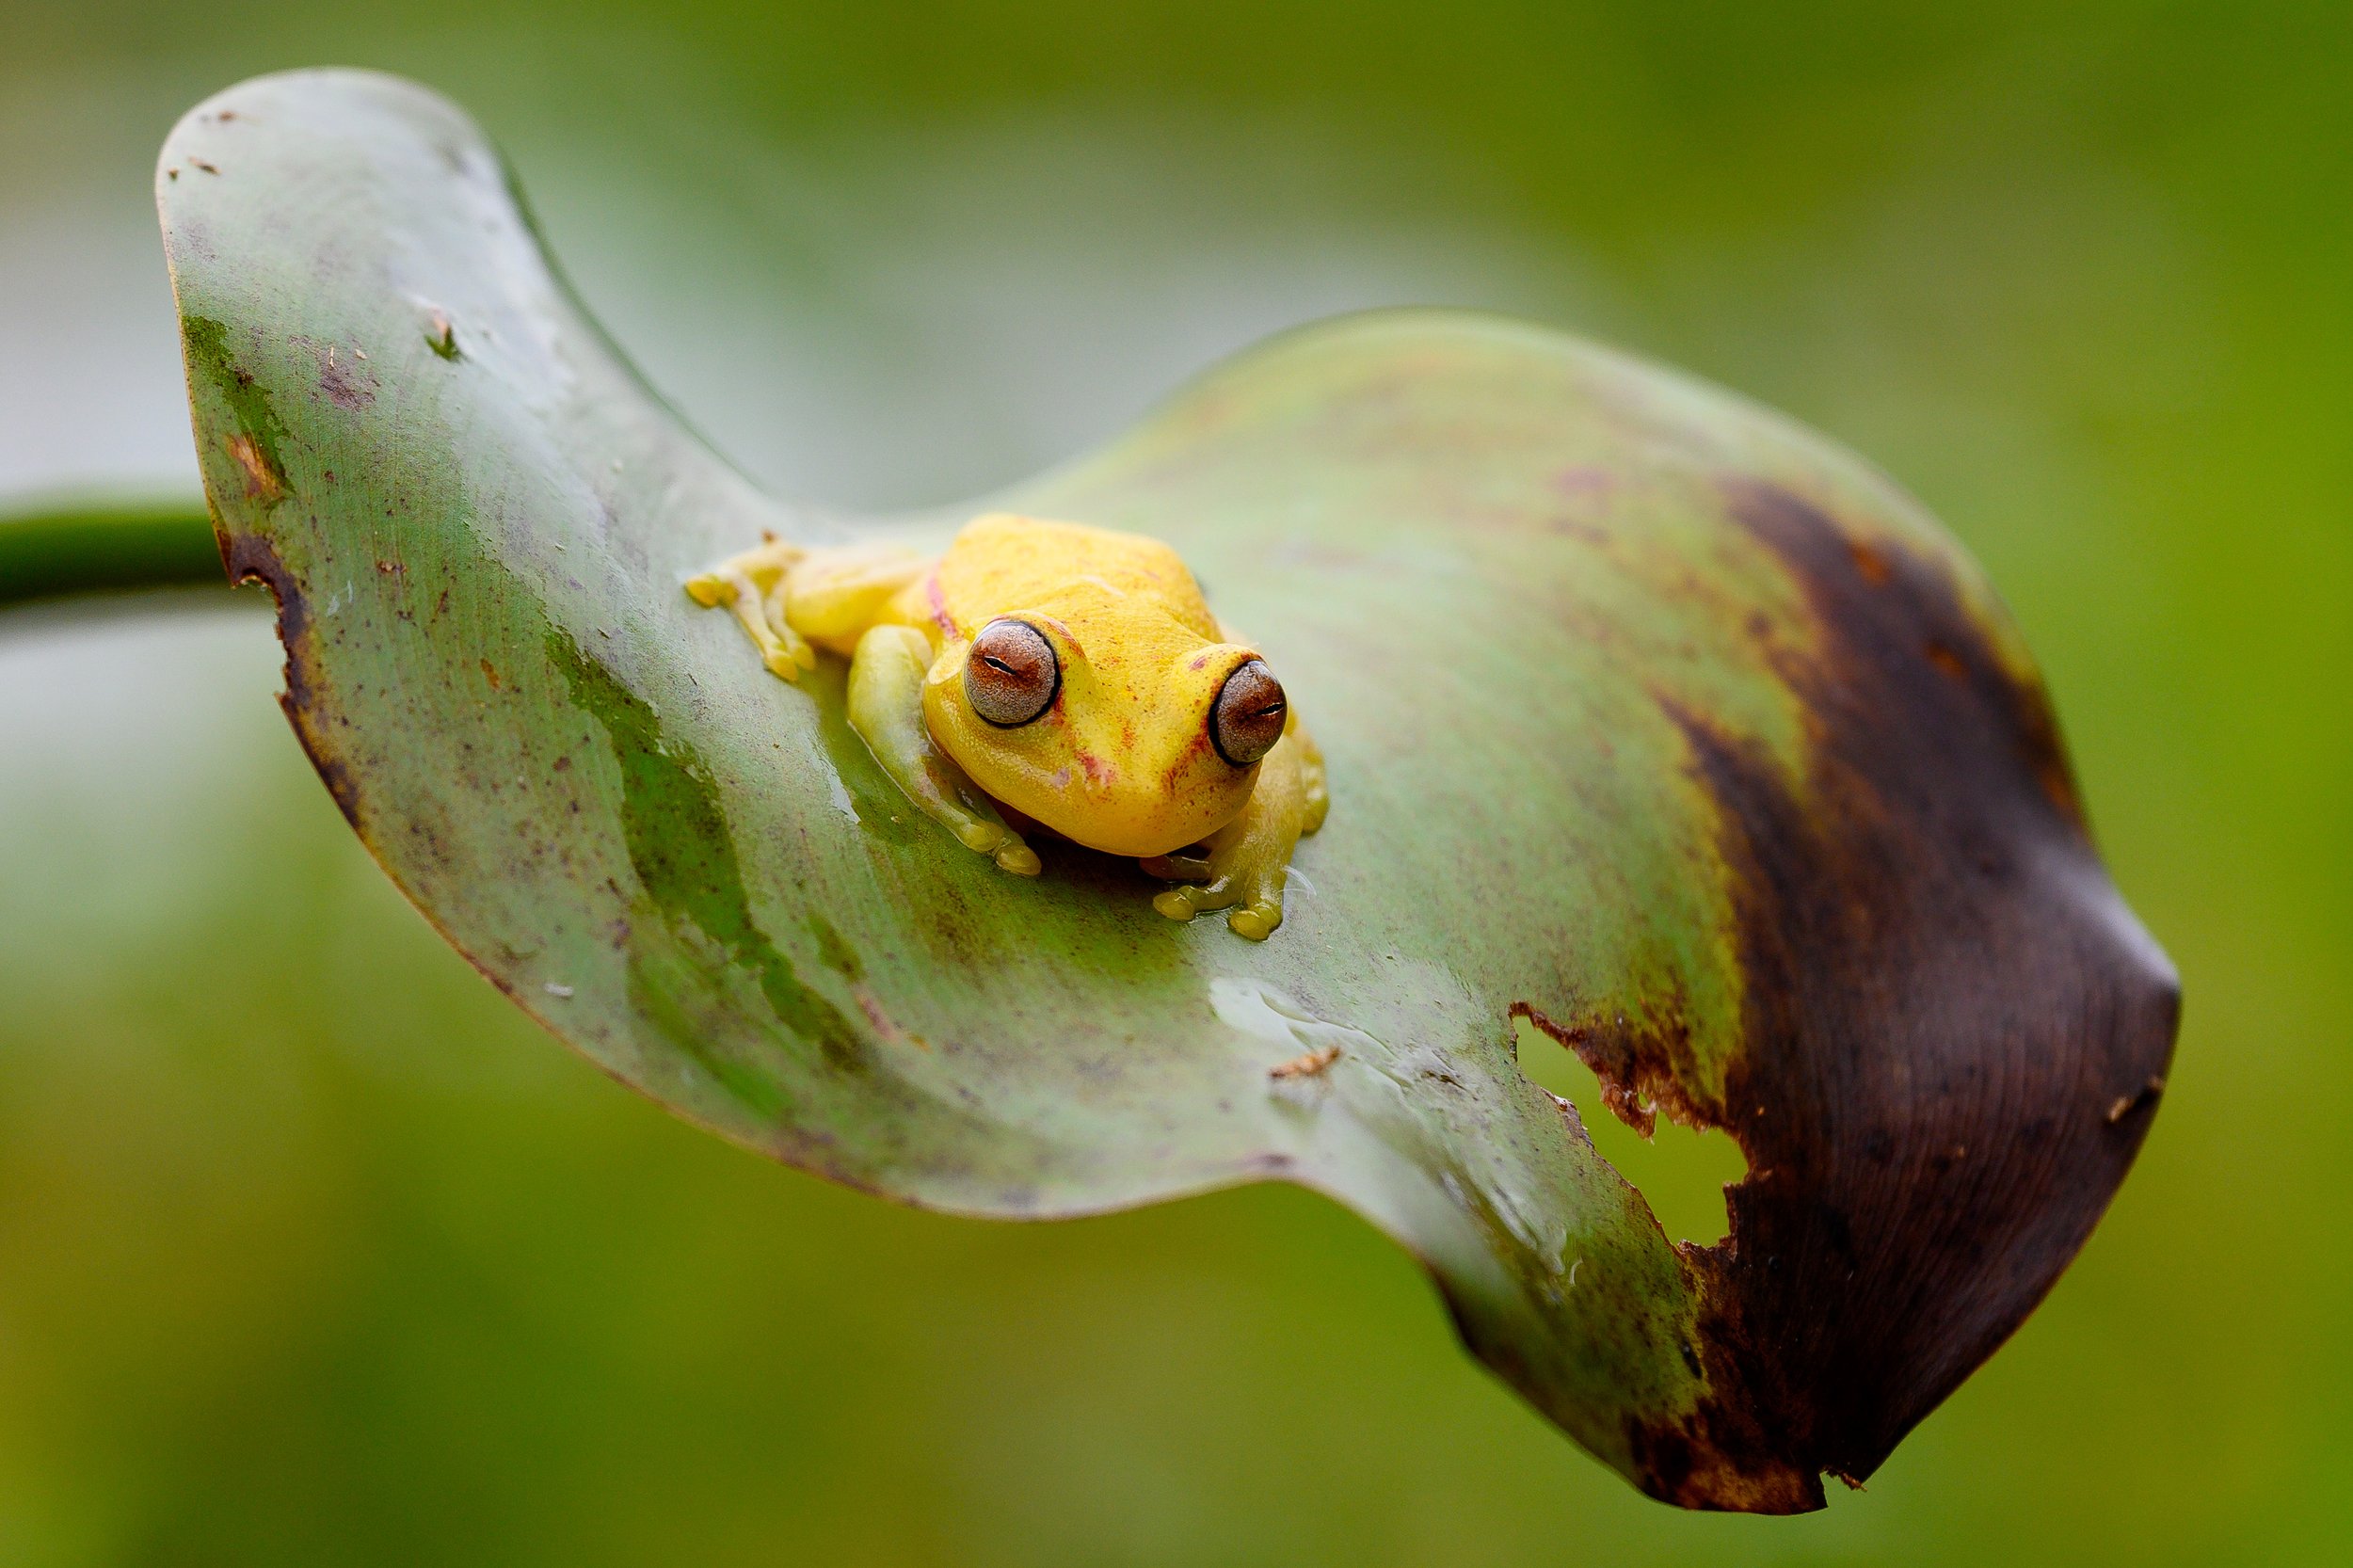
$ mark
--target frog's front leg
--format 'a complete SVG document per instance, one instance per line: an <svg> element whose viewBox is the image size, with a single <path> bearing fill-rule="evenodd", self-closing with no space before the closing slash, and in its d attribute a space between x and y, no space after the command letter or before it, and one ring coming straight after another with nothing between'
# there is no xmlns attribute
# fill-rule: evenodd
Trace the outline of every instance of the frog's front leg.
<svg viewBox="0 0 2353 1568"><path fill-rule="evenodd" d="M948 827L967 848L991 856L1001 869L1025 876L1039 873L1038 856L1001 820L985 795L932 740L922 712L921 685L933 655L922 633L905 626L879 625L869 628L856 642L849 677L847 698L848 720L887 773L920 808Z"/></svg>
<svg viewBox="0 0 2353 1568"><path fill-rule="evenodd" d="M792 625L789 611L789 584L794 569L809 553L805 548L771 537L760 546L734 556L686 582L686 591L699 605L729 608L760 651L767 670L784 680L794 681L801 671L814 668L816 653Z"/></svg>
<svg viewBox="0 0 2353 1568"><path fill-rule="evenodd" d="M1296 722L1262 761L1249 801L1241 815L1209 839L1204 857L1159 856L1139 862L1146 873L1193 885L1173 887L1154 897L1154 907L1170 919L1184 920L1205 911L1227 909L1229 929L1249 939L1262 941L1281 924L1289 862L1301 835L1320 826L1324 812L1321 756Z"/></svg>
<svg viewBox="0 0 2353 1568"><path fill-rule="evenodd" d="M813 549L792 567L783 584L781 602L792 631L821 649L846 657L852 656L864 632L885 617L890 602L928 571L931 560L897 545L878 544Z"/></svg>

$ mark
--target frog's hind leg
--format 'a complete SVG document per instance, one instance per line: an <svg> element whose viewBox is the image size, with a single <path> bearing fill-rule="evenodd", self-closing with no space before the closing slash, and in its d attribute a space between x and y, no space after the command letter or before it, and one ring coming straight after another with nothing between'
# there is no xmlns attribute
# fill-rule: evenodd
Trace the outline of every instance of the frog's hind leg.
<svg viewBox="0 0 2353 1568"><path fill-rule="evenodd" d="M729 608L758 648L768 670L785 680L796 680L801 671L814 668L815 651L791 622L788 586L795 569L810 552L802 547L771 538L760 546L732 557L686 582L686 592L701 606Z"/></svg>
<svg viewBox="0 0 2353 1568"><path fill-rule="evenodd" d="M931 559L901 546L875 543L812 550L792 566L783 585L785 608L792 630L820 648L847 657L853 656L866 631L890 616L892 602L921 579L930 568Z"/></svg>
<svg viewBox="0 0 2353 1568"><path fill-rule="evenodd" d="M932 740L921 709L921 684L932 656L929 644L918 630L901 625L873 625L856 642L850 673L847 698L848 719L878 761L916 806L949 828L967 848L990 856L1002 870L1024 875L1036 875L1041 865L1034 852L1000 817L991 802Z"/></svg>
<svg viewBox="0 0 2353 1568"><path fill-rule="evenodd" d="M1312 745L1295 726L1262 761L1250 799L1241 814L1209 839L1205 856L1176 856L1151 857L1139 862L1146 873L1183 883L1154 897L1154 907L1169 919L1185 920L1209 910L1229 910L1227 924L1235 933L1252 940L1263 940L1281 925L1289 862L1301 834L1322 820L1320 757L1309 766ZM1309 784L1311 774L1317 786L1312 806Z"/></svg>

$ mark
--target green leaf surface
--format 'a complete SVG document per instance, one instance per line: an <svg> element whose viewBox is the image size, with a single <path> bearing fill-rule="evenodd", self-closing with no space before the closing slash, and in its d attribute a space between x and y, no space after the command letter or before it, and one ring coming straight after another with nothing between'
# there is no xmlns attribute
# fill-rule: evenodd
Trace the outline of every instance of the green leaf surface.
<svg viewBox="0 0 2353 1568"><path fill-rule="evenodd" d="M1595 1454L1653 1494L1686 1505L1785 1511L1819 1505L1822 1472L1861 1478L2018 1323L2080 1246L2140 1144L2171 1048L2176 993L2167 963L2115 896L2087 839L2040 683L1988 587L1936 524L1865 465L1775 416L1675 375L1525 325L1431 312L1358 317L1287 336L1212 373L1108 448L1000 495L925 515L858 520L770 499L703 445L646 389L555 276L502 165L460 112L414 85L358 72L302 72L245 83L192 112L166 145L157 182L206 482L230 573L277 596L290 719L357 832L424 914L516 1002L616 1077L739 1144L865 1191L974 1216L1051 1218L1277 1176L1332 1194L1425 1260L1474 1352ZM691 605L683 578L770 530L808 542L887 536L935 548L984 504L1151 534L1172 542L1270 657L1329 758L1333 813L1299 854L1288 923L1265 945L1160 919L1134 865L1046 842L1042 877L1010 878L918 816L846 727L838 662L794 688L767 676L728 617ZM1750 1161L1722 1246L1673 1245L1564 1104L1518 1072L1515 1015L1570 1043L1632 1121L1656 1108L1737 1138ZM1341 1054L1312 1077L1269 1069L1326 1045Z"/></svg>

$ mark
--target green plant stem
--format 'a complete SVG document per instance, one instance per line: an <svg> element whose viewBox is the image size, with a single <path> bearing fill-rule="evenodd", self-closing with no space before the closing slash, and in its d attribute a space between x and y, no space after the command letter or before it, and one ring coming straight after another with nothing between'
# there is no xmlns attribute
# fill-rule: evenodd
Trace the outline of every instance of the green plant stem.
<svg viewBox="0 0 2353 1568"><path fill-rule="evenodd" d="M99 495L0 505L0 608L66 597L227 584L209 518L201 500Z"/></svg>

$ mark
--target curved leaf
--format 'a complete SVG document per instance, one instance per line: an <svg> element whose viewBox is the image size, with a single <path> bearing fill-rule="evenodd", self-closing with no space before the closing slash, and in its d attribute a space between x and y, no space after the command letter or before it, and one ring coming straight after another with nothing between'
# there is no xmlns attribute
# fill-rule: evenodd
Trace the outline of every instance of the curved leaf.
<svg viewBox="0 0 2353 1568"><path fill-rule="evenodd" d="M1426 312L1361 317L1287 337L1217 371L1111 447L988 503L1169 539L1269 652L1329 756L1335 810L1300 855L1289 924L1264 946L1160 919L1133 865L1048 844L1042 878L1008 878L914 815L845 726L837 664L795 689L767 677L725 616L695 611L681 580L769 528L811 540L882 534L935 546L979 506L859 523L775 503L711 454L642 386L554 277L499 162L459 112L396 79L321 72L248 82L195 111L171 136L158 180L205 472L230 571L277 595L293 724L358 832L421 910L517 1002L610 1072L721 1134L815 1173L905 1201L982 1216L1068 1215L1276 1176L1350 1204L1426 1260L1474 1352L1593 1451L1655 1495L1694 1507L1818 1507L1821 1471L1860 1478L2030 1310L2087 1235L2139 1144L2171 1045L2174 981L2101 872L2029 660L1975 570L1920 509L1851 457L1753 406L1650 366L1511 322ZM1721 1248L1674 1247L1561 1103L1515 1070L1514 1014L1572 1043L1637 1121L1646 1101L1735 1135L1752 1162ZM1321 1074L1269 1071L1324 1046L1340 1053Z"/></svg>

